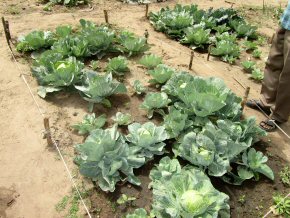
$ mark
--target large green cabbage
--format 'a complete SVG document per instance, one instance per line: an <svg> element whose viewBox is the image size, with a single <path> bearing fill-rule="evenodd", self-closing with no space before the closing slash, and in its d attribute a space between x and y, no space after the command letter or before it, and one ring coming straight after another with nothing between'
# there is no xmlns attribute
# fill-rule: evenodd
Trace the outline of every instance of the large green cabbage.
<svg viewBox="0 0 290 218"><path fill-rule="evenodd" d="M218 191L213 187L208 177L200 169L188 166L181 168L177 160L165 157L160 161L162 165L157 166L157 169L152 169L155 171L149 175L152 180L153 194L153 202L152 206L154 215L158 218L177 218L181 217L186 218L198 218L202 217L209 218L223 217L222 218L230 217L228 200L229 202L229 197L225 194ZM167 175L165 176L155 176L158 175Z"/></svg>

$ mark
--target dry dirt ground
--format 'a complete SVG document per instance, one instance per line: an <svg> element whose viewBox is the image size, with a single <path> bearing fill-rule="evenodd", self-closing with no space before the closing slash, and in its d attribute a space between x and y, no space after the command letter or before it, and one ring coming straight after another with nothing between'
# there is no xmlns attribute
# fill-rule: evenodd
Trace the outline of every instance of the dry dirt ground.
<svg viewBox="0 0 290 218"><path fill-rule="evenodd" d="M55 210L55 206L65 195L70 195L72 187L63 165L54 149L47 146L43 136L43 121L33 101L25 84L21 79L19 70L12 59L5 41L3 31L1 28L0 49L0 172L0 217L16 218L65 217L65 212L59 213ZM109 10L109 23L134 32L138 35L143 35L145 30L148 29L150 36L151 51L163 57L165 63L179 69L187 70L187 66L189 59L190 49L171 40L161 33L155 32L148 22L144 17L144 6L132 5L126 5L114 0L93 0L93 11L86 8L65 8L57 5L52 12L43 12L42 5L33 0L0 0L0 13L10 21L11 32L13 37L25 34L35 29L52 29L61 24L77 24L80 17L99 23L103 22L103 9ZM257 217L266 212L271 204L271 197L274 191L288 192L280 183L278 173L282 166L290 163L290 149L289 140L279 132L271 133L260 145L260 149L269 154L270 164L274 169L276 178L274 183L264 180L256 183L250 182L243 187L235 188L224 185L220 188L228 193L232 200L231 204L233 217ZM61 93L46 100L36 98L46 116L50 118L54 136L58 141L64 156L75 176L79 178L76 168L73 163L73 145L82 142L83 138L78 136L72 132L70 126L81 120L87 109L87 104L76 94L65 94ZM250 98L259 98L260 85L248 79L248 75L243 72L240 67L229 65L213 58L207 63L205 54L196 54L194 59L192 72L202 76L215 76L224 79L227 85L238 95L243 96L244 90L236 81L251 87ZM100 217L121 217L122 210L116 207L111 202L116 196L105 195L100 192L96 191L89 196L93 207ZM146 120L144 113L137 108L141 101L136 97L124 96L120 98L113 99L113 109L109 115L114 114L117 110L128 111L134 116L136 121L142 122ZM249 9L245 14L254 21L259 21L260 31L269 38L273 35L278 21ZM229 7L225 1L217 0L212 1L204 0L195 1L191 0L170 0L164 3L150 5L150 11L157 11L161 7L178 3L195 3L205 8L212 7ZM144 76L144 70L135 66L131 66L131 74L126 78L128 86L130 81L138 79L147 84L148 78ZM146 190L136 191L132 188L126 187L119 191L130 193L137 193L145 197L145 200L138 200L137 205L147 207L150 200L150 194ZM234 7L246 6L253 9L260 7L262 0L245 0L243 1L235 1ZM30 73L28 60L19 57L20 68L26 74ZM245 116L255 115L258 121L264 119L263 115L249 109L245 109ZM34 94L36 93L37 85L34 78L26 76ZM269 50L267 43L263 48L262 67ZM148 172L145 168L140 174L145 185ZM241 205L237 202L242 195L246 196L246 205ZM265 0L267 6L280 4L275 0ZM290 127L289 123L283 126L286 132L290 133ZM96 113L107 112L104 108L98 107ZM285 0L280 3L285 6L287 1ZM83 211L80 205L80 216ZM116 210L118 215L113 215Z"/></svg>

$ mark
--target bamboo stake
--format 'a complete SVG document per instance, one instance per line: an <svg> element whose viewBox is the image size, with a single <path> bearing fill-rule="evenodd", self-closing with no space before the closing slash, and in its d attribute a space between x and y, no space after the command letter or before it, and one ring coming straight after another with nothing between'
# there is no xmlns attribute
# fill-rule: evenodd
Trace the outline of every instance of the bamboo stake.
<svg viewBox="0 0 290 218"><path fill-rule="evenodd" d="M108 25L109 24L108 15L108 14L107 10L104 10L105 21Z"/></svg>
<svg viewBox="0 0 290 218"><path fill-rule="evenodd" d="M245 93L243 99L241 103L242 111L243 111L248 98L250 90L250 87L246 87Z"/></svg>
<svg viewBox="0 0 290 218"><path fill-rule="evenodd" d="M149 4L146 4L146 6L145 17L148 18L149 6Z"/></svg>
<svg viewBox="0 0 290 218"><path fill-rule="evenodd" d="M190 71L192 68L192 64L194 55L194 51L191 51L190 61L189 63L189 67L188 67Z"/></svg>
<svg viewBox="0 0 290 218"><path fill-rule="evenodd" d="M53 142L51 136L49 121L49 118L44 118L44 123L45 133L44 138L48 139L47 140L47 144L50 146L54 145L53 144Z"/></svg>

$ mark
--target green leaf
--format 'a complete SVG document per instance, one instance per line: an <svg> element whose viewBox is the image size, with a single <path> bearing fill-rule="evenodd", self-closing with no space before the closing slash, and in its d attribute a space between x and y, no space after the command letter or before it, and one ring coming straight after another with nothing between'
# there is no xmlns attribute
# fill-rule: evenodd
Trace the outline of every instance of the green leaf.
<svg viewBox="0 0 290 218"><path fill-rule="evenodd" d="M128 113L124 114L120 112L117 112L115 116L112 119L113 121L119 125L130 125L128 124L132 123L132 118L130 114Z"/></svg>
<svg viewBox="0 0 290 218"><path fill-rule="evenodd" d="M146 92L147 90L147 88L143 86L139 80L135 80L133 84L133 87L135 91L138 95L140 95Z"/></svg>
<svg viewBox="0 0 290 218"><path fill-rule="evenodd" d="M124 76L122 75L126 74L124 73L129 71L127 59L125 57L119 56L111 59L109 59L109 63L107 64L106 71L119 76Z"/></svg>
<svg viewBox="0 0 290 218"><path fill-rule="evenodd" d="M169 66L162 64L160 64L153 70L148 71L148 73L154 78L148 82L155 84L163 84L167 82L175 72L175 70L174 69L169 67Z"/></svg>

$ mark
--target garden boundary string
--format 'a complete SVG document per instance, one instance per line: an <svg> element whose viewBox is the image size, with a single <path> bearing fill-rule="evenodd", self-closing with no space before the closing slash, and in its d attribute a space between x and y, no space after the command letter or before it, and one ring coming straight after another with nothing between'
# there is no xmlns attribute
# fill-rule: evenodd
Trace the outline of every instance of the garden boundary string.
<svg viewBox="0 0 290 218"><path fill-rule="evenodd" d="M89 218L93 218L92 217L90 213L78 188L76 183L68 166L60 150L57 142L51 136L52 142L56 149L63 163L68 175L70 180L78 195L84 207ZM20 76L26 85L33 100L38 109L39 112L43 119L45 116L43 112L41 110L40 106L37 101L34 95L30 86L25 77L23 70L21 70L20 66L17 61L15 56L12 51L10 47L9 50L14 61L20 73ZM46 133L50 135L50 132L48 132Z"/></svg>

